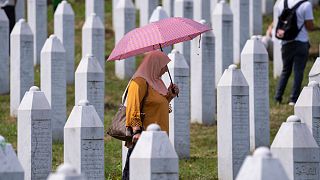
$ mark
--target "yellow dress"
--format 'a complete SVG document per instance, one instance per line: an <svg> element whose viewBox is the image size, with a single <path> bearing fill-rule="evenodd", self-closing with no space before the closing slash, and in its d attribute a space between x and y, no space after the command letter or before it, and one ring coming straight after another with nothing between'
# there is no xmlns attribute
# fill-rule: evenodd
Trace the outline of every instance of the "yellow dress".
<svg viewBox="0 0 320 180"><path fill-rule="evenodd" d="M143 122L141 121L140 112L140 106L143 99L147 92L147 87L146 80L140 77L136 77L138 78L133 79L130 84L128 90L127 100L126 115L126 126L130 126L132 127L139 126L145 129L152 123L156 123L160 126L162 131L169 133L169 103L166 97L155 91L149 84L148 88L148 92L143 109L143 113L145 113L145 116Z"/></svg>

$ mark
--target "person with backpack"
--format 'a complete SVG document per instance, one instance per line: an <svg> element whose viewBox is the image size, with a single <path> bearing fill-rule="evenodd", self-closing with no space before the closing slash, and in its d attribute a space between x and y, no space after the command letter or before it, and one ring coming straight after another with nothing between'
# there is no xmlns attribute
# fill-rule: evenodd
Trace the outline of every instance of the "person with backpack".
<svg viewBox="0 0 320 180"><path fill-rule="evenodd" d="M282 41L282 55L283 67L282 71L277 87L275 97L276 102L280 104L282 101L282 97L286 87L289 78L293 68L294 74L294 80L292 89L290 97L289 105L294 105L297 100L300 93L303 77L304 71L306 64L308 58L310 45L309 42L308 31L315 30L313 21L314 17L313 15L312 4L307 0L280 0L276 8L279 14L278 23L276 26L275 36Z"/></svg>

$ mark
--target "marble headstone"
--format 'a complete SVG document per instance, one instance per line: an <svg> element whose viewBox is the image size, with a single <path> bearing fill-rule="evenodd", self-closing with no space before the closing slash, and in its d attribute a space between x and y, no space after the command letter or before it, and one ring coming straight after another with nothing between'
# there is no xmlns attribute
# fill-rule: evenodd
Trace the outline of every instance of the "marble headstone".
<svg viewBox="0 0 320 180"><path fill-rule="evenodd" d="M86 55L88 56L83 57L79 64L77 69L75 73L75 104L78 104L80 100L85 99L87 99L95 108L97 112L102 123L104 122L104 74L102 69L99 63L95 57L91 55Z"/></svg>
<svg viewBox="0 0 320 180"><path fill-rule="evenodd" d="M215 8L212 14L212 23L215 24L215 28L213 28L213 30L215 37L215 84L219 84L218 83L225 69L227 69L229 65L233 64L233 17L232 12L229 6L225 1L226 0L222 0L218 3L217 3Z"/></svg>
<svg viewBox="0 0 320 180"><path fill-rule="evenodd" d="M216 6L219 2L223 1L225 0L210 0L210 7L211 5L210 9L211 13L213 12Z"/></svg>
<svg viewBox="0 0 320 180"><path fill-rule="evenodd" d="M15 11L15 19L17 23L19 20L20 19L24 19L25 17L25 0L16 0Z"/></svg>
<svg viewBox="0 0 320 180"><path fill-rule="evenodd" d="M174 7L175 5L174 16L175 17L182 17L186 18L193 19L193 11L194 1L192 0L175 0ZM190 64L191 52L191 42L189 41L185 42L182 42L174 45L174 48L180 52L182 54L183 54L189 66Z"/></svg>
<svg viewBox="0 0 320 180"><path fill-rule="evenodd" d="M66 51L66 68L67 84L73 84L74 82L74 75L75 57L74 59L75 53L75 19L73 10L70 4L65 0L63 0L58 6L55 12L54 17L54 31L55 35L59 38L64 47Z"/></svg>
<svg viewBox="0 0 320 180"><path fill-rule="evenodd" d="M49 174L50 174L52 166L52 121L51 117L52 113L50 105L48 101L44 92L40 91L38 87L33 86L25 95L21 102L18 110L17 127L17 145L18 157L25 172L25 179L46 179Z"/></svg>
<svg viewBox="0 0 320 180"><path fill-rule="evenodd" d="M163 7L169 17L173 17L174 15L174 1L176 0L162 0Z"/></svg>
<svg viewBox="0 0 320 180"><path fill-rule="evenodd" d="M142 132L141 136L134 149L131 155L130 160L130 180L141 180L162 179L179 180L179 160L177 154L174 149L168 138L166 132L160 130L160 127L156 124L152 124L148 126L147 131Z"/></svg>
<svg viewBox="0 0 320 180"><path fill-rule="evenodd" d="M262 6L262 13L265 15L272 14L273 10L274 0L261 0Z"/></svg>
<svg viewBox="0 0 320 180"><path fill-rule="evenodd" d="M308 86L304 87L295 105L294 110L295 115L297 115L301 120L301 122L306 123L318 145L319 147L320 143L320 92L320 88L319 83L315 81L310 81L312 82L309 82Z"/></svg>
<svg viewBox="0 0 320 180"><path fill-rule="evenodd" d="M250 36L257 35L262 35L262 27L263 23L262 10L261 5L262 7L262 0L249 0L249 11L250 9L249 16L249 24Z"/></svg>
<svg viewBox="0 0 320 180"><path fill-rule="evenodd" d="M6 142L4 138L0 134L0 180L24 180L24 171L11 144L7 143Z"/></svg>
<svg viewBox="0 0 320 180"><path fill-rule="evenodd" d="M115 24L115 42L118 43L125 34L132 30L136 27L136 10L133 3L132 4L132 0L119 0L115 9L117 13L117 21L113 24ZM135 71L135 58L134 56L129 58L118 61L115 61L115 72L116 76L120 79L130 79L134 73Z"/></svg>
<svg viewBox="0 0 320 180"><path fill-rule="evenodd" d="M283 65L282 60L282 55L281 50L282 44L281 46L281 41L274 36L272 37L273 39L273 77L276 78L280 76L281 74ZM275 31L276 25L278 21L278 13L277 8L279 1L284 2L280 0L277 0L274 6L273 11L273 23L274 25L273 30L273 34L275 34Z"/></svg>
<svg viewBox="0 0 320 180"><path fill-rule="evenodd" d="M40 64L40 53L43 46L47 38L47 0L27 0L28 6L27 4L28 11L27 9L28 17L28 22L34 35L34 52L33 56L34 60L34 65L36 65Z"/></svg>
<svg viewBox="0 0 320 180"><path fill-rule="evenodd" d="M249 147L250 143L249 116L249 88L246 80L240 69L237 69L237 65L230 65L228 69L226 69L217 86L217 139L218 143L217 147L218 153L218 179L234 179L238 173L243 162L250 151Z"/></svg>
<svg viewBox="0 0 320 180"><path fill-rule="evenodd" d="M148 24L149 22L149 18L150 18L153 11L159 4L159 0L139 0L140 17L140 27L141 27Z"/></svg>
<svg viewBox="0 0 320 180"><path fill-rule="evenodd" d="M9 63L10 60L9 55L9 21L6 14L4 10L0 8L0 37L1 41L0 46L0 70L1 74L0 79L0 94L4 94L9 93L10 89L10 82Z"/></svg>
<svg viewBox="0 0 320 180"><path fill-rule="evenodd" d="M250 114L250 150L252 151L260 146L269 146L270 142L269 107L269 68L268 54L264 46L257 36L252 36L251 40L248 40L243 49L241 55L241 70L247 81L249 85Z"/></svg>
<svg viewBox="0 0 320 180"><path fill-rule="evenodd" d="M105 0L85 0L85 10L86 18L90 17L92 13L95 13L100 19L102 23L103 25L105 20L104 15L105 11L104 6L105 6L104 1Z"/></svg>
<svg viewBox="0 0 320 180"><path fill-rule="evenodd" d="M33 55L34 43L33 34L29 26L24 19L20 19L15 25L10 36L10 50L11 48L10 57L10 90L11 88L10 95L10 116L17 116L17 110L22 99L25 93L34 83Z"/></svg>
<svg viewBox="0 0 320 180"><path fill-rule="evenodd" d="M169 17L164 9L160 6L158 6L153 12L150 18L149 23L155 22L163 19L169 18ZM164 53L167 54L169 54L172 50L172 46L162 47Z"/></svg>
<svg viewBox="0 0 320 180"><path fill-rule="evenodd" d="M192 50L190 65L191 69L190 70L191 96L191 122L203 124L208 125L213 125L216 119L215 114L216 105L215 82L215 37L212 31L208 31L202 35L201 40L199 45L199 38L201 37L196 37L191 43L191 52ZM207 24L203 19L200 23Z"/></svg>
<svg viewBox="0 0 320 180"><path fill-rule="evenodd" d="M318 57L314 63L310 71L308 77L309 75L309 82L312 81L318 81L316 82L320 83L320 57Z"/></svg>
<svg viewBox="0 0 320 180"><path fill-rule="evenodd" d="M94 107L86 100L81 100L73 109L65 125L64 130L64 162L69 164L75 167L77 171L85 175L86 179L104 180L104 126L99 117Z"/></svg>
<svg viewBox="0 0 320 180"><path fill-rule="evenodd" d="M240 54L246 42L249 38L249 26L250 22L249 17L250 11L249 4L249 0L230 0L230 4L233 14L233 49L234 47L233 56L233 61L236 65L240 63Z"/></svg>
<svg viewBox="0 0 320 180"><path fill-rule="evenodd" d="M211 24L211 0L196 0L198 1L194 2L193 13L193 18L195 21L199 21L203 19L204 20L209 24Z"/></svg>
<svg viewBox="0 0 320 180"><path fill-rule="evenodd" d="M289 180L282 165L279 160L279 159L273 157L273 156L269 148L265 147L258 147L260 148L256 149L252 156L248 156L245 160L237 176L236 180Z"/></svg>
<svg viewBox="0 0 320 180"><path fill-rule="evenodd" d="M104 55L105 47L105 29L102 22L99 17L94 13L87 17L82 29L82 57L83 57L88 54L92 54L95 58L96 57L102 68L105 73L105 59ZM86 0L89 1L93 1L91 0Z"/></svg>
<svg viewBox="0 0 320 180"><path fill-rule="evenodd" d="M301 123L300 117L294 116L289 116L286 122L283 122L279 130L276 135L274 140L271 146L271 151L274 156L279 159L283 166L289 179L302 179L319 180L319 161L320 163L319 154L319 147L313 137L309 129L305 123Z"/></svg>
<svg viewBox="0 0 320 180"><path fill-rule="evenodd" d="M171 53L167 56L172 60L167 65L169 70L171 74L173 83L177 84L180 90L179 97L175 98L171 101L172 111L169 115L169 136L170 140L174 147L177 153L180 158L186 158L190 157L190 82L189 67L183 55L177 50L173 49ZM162 78L165 83L168 88L171 83L168 74L164 74Z"/></svg>
<svg viewBox="0 0 320 180"><path fill-rule="evenodd" d="M52 109L52 134L53 140L58 141L63 141L63 128L66 121L66 59L66 52L60 40L55 35L51 35L45 43L41 52L40 80L41 85L41 89L45 94L48 99L50 105Z"/></svg>
<svg viewBox="0 0 320 180"><path fill-rule="evenodd" d="M58 166L56 173L51 173L47 179L48 180L85 180L84 176L79 173L76 169L76 168L69 164L65 163Z"/></svg>

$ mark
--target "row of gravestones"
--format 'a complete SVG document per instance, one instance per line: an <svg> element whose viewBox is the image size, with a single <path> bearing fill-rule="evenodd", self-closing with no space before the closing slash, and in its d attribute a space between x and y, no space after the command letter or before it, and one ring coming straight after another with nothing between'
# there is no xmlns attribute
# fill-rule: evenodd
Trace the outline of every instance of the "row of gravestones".
<svg viewBox="0 0 320 180"><path fill-rule="evenodd" d="M63 127L66 120L66 87L68 82L72 84L75 80L75 105L82 99L88 99L95 107L101 120L104 121L104 83L105 79L104 72L104 38L105 34L103 24L98 16L94 13L88 15L82 29L82 52L83 58L74 74L74 48L75 44L74 39L74 13L70 4L64 0L59 5L54 16L54 31L55 35L51 35L44 43L40 53L40 72L41 88L47 96L49 103L52 108L52 127L54 140L63 140ZM45 16L42 12L46 12L46 1L29 1L28 7L33 8L27 10L37 14L28 16L28 24L24 19L20 19L14 27L10 35L10 57L9 54L9 23L4 11L0 9L0 34L1 38L0 59L0 69L3 73L0 77L0 92L1 94L10 92L10 114L16 117L18 107L24 94L34 83L34 52L36 45L40 47L38 34L46 34L43 28L46 24L46 19L41 19ZM32 21L34 16L39 17L36 24L40 23L39 28L35 31L32 27ZM89 7L93 1L89 0L86 4L87 9L95 9Z"/></svg>

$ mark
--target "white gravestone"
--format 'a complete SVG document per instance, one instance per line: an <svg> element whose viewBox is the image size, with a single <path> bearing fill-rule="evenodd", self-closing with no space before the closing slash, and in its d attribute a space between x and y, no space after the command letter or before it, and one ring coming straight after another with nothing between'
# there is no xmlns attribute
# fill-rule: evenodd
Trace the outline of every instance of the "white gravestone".
<svg viewBox="0 0 320 180"><path fill-rule="evenodd" d="M271 151L274 156L279 159L283 166L289 179L298 179L319 180L319 161L320 163L319 154L319 148L310 131L305 123L301 123L300 117L294 116L289 116L286 122L283 122L279 130L276 135L274 140L271 146Z"/></svg>
<svg viewBox="0 0 320 180"><path fill-rule="evenodd" d="M273 77L276 78L280 76L281 74L283 65L282 58L281 47L282 49L281 41L274 36L272 37L273 39ZM273 10L273 29L272 33L275 34L275 30L278 20L278 16L277 5L280 1L282 2L284 1L278 0L277 0L274 6Z"/></svg>
<svg viewBox="0 0 320 180"><path fill-rule="evenodd" d="M151 16L149 21L150 23L158 21L164 19L169 18L169 17L164 9L160 6L158 6L153 12ZM172 46L162 47L164 53L167 54L169 54L172 50Z"/></svg>
<svg viewBox="0 0 320 180"><path fill-rule="evenodd" d="M249 89L248 84L240 69L237 69L237 65L230 65L228 69L226 69L217 86L217 139L218 143L217 147L218 151L218 179L234 179L238 173L243 162L250 151L249 148L250 144L249 135Z"/></svg>
<svg viewBox="0 0 320 180"><path fill-rule="evenodd" d="M210 7L211 5L210 9L211 13L213 12L217 4L222 1L226 1L224 0L210 0Z"/></svg>
<svg viewBox="0 0 320 180"><path fill-rule="evenodd" d="M28 6L27 4L28 11L27 9L28 17L28 22L34 35L34 56L33 54L34 61L34 65L36 65L40 64L40 53L43 46L47 38L47 0L27 0Z"/></svg>
<svg viewBox="0 0 320 180"><path fill-rule="evenodd" d="M10 89L10 83L9 64L9 60L10 62L9 55L9 21L6 14L3 9L0 8L0 37L1 41L0 46L0 70L1 74L0 79L0 94L4 94L9 93Z"/></svg>
<svg viewBox="0 0 320 180"><path fill-rule="evenodd" d="M304 87L295 105L294 110L295 115L296 115L300 118L303 123L306 123L318 145L320 145L320 90L319 83L315 81L310 81L312 82L309 82L308 86Z"/></svg>
<svg viewBox="0 0 320 180"><path fill-rule="evenodd" d="M262 11L263 15L265 15L272 14L273 10L274 0L262 0Z"/></svg>
<svg viewBox="0 0 320 180"><path fill-rule="evenodd" d="M282 165L279 160L279 159L273 157L273 156L269 148L265 147L258 147L260 148L256 149L252 156L248 156L245 160L237 176L236 180L289 180Z"/></svg>
<svg viewBox="0 0 320 180"><path fill-rule="evenodd" d="M149 18L150 18L153 11L159 4L159 0L139 0L140 17L140 27L141 27L148 24L149 22Z"/></svg>
<svg viewBox="0 0 320 180"><path fill-rule="evenodd" d="M310 71L308 77L309 75L309 82L312 81L318 81L316 82L320 83L320 57L318 57L314 63Z"/></svg>
<svg viewBox="0 0 320 180"><path fill-rule="evenodd" d="M51 35L45 43L41 52L40 81L41 85L41 89L45 94L48 99L50 105L52 109L52 132L53 140L58 141L63 141L63 129L66 119L66 52L63 46L60 41L55 35Z"/></svg>
<svg viewBox="0 0 320 180"><path fill-rule="evenodd" d="M105 59L104 55L105 45L105 29L100 18L94 13L87 17L82 29L82 57L83 57L88 54L92 54L95 58L96 57L100 64L104 72L105 72ZM93 0L88 0L91 1Z"/></svg>
<svg viewBox="0 0 320 180"><path fill-rule="evenodd" d="M85 179L76 169L76 168L69 164L65 163L66 164L61 164L57 169L56 173L51 173L47 179L48 180L85 180Z"/></svg>
<svg viewBox="0 0 320 180"><path fill-rule="evenodd" d="M86 100L81 100L73 109L65 125L64 130L64 162L70 164L76 168L78 172L84 174L87 179L104 180L104 126L99 117L94 107Z"/></svg>
<svg viewBox="0 0 320 180"><path fill-rule="evenodd" d="M182 17L186 18L193 19L193 8L194 4L193 0L175 0L175 5L174 3L175 8L174 13L174 17ZM190 41L186 41L188 42L182 42L174 45L174 48L178 50L181 54L183 54L189 66L190 64L191 52L191 45Z"/></svg>
<svg viewBox="0 0 320 180"><path fill-rule="evenodd" d="M132 4L132 0L119 0L115 9L117 13L117 20L115 23L115 42L118 43L125 34L132 30L136 27L136 10L133 3ZM127 79L131 78L135 71L135 57L131 57L126 59L118 61L115 62L115 72L116 76L120 79Z"/></svg>
<svg viewBox="0 0 320 180"><path fill-rule="evenodd" d="M63 45L66 51L66 60L67 84L73 84L74 82L74 69L75 60L74 56L75 52L75 27L74 22L75 22L73 9L72 8L70 4L65 0L63 0L58 6L55 12L54 17L54 31L55 35L59 38Z"/></svg>
<svg viewBox="0 0 320 180"><path fill-rule="evenodd" d="M25 95L21 102L18 110L17 127L17 145L18 157L25 171L25 180L36 179L34 180L42 179L46 179L51 171L52 165L52 113L51 108L47 99L44 92L40 91L38 87L33 86Z"/></svg>
<svg viewBox="0 0 320 180"><path fill-rule="evenodd" d="M250 22L249 17L249 0L230 0L230 4L233 14L233 61L236 65L240 63L240 54L246 42L249 38L249 26Z"/></svg>
<svg viewBox="0 0 320 180"><path fill-rule="evenodd" d="M211 25L211 0L196 0L198 1L194 2L193 13L193 18L195 21L199 21L203 19L209 24Z"/></svg>
<svg viewBox="0 0 320 180"><path fill-rule="evenodd" d="M172 60L168 64L168 68L170 72L172 77L173 83L177 84L180 90L179 97L175 98L171 101L172 111L169 115L169 136L170 140L174 147L177 153L180 158L190 158L190 82L189 67L184 57L181 53L174 49L173 49L171 53L167 56ZM170 85L170 80L168 75L165 75L162 77L167 87Z"/></svg>
<svg viewBox="0 0 320 180"><path fill-rule="evenodd" d="M210 125L214 124L216 119L215 114L216 105L215 82L215 37L212 31L208 31L202 35L201 40L199 45L199 38L201 37L196 37L191 43L191 50L192 52L191 57L190 68L191 98L191 122L203 124ZM200 23L207 24L203 19Z"/></svg>
<svg viewBox="0 0 320 180"><path fill-rule="evenodd" d="M100 19L102 23L103 25L105 20L104 15L105 11L104 9L105 3L104 5L104 0L85 0L85 10L86 18L90 17L92 13L95 13Z"/></svg>
<svg viewBox="0 0 320 180"><path fill-rule="evenodd" d="M34 83L33 55L34 43L33 34L29 26L24 19L20 19L15 25L10 36L10 85L10 112L11 116L17 116L17 110L22 99L25 93Z"/></svg>
<svg viewBox="0 0 320 180"><path fill-rule="evenodd" d="M174 15L174 1L176 0L162 0L162 4L164 9L169 17L173 17Z"/></svg>
<svg viewBox="0 0 320 180"><path fill-rule="evenodd" d="M77 69L75 73L75 104L78 104L80 100L85 99L87 99L95 108L103 124L104 120L104 74L102 69L99 63L95 57L91 55L86 55L88 56L83 57L79 64Z"/></svg>
<svg viewBox="0 0 320 180"><path fill-rule="evenodd" d="M233 16L231 10L229 6L225 1L226 0L221 0L216 6L213 12L212 17L212 23L216 26L214 26L213 30L215 37L215 84L217 85L225 69L227 69L229 65L233 64Z"/></svg>
<svg viewBox="0 0 320 180"><path fill-rule="evenodd" d="M249 0L249 11L250 9L249 16L249 24L250 36L257 35L262 35L262 27L263 23L262 10L261 5L262 7L262 0Z"/></svg>
<svg viewBox="0 0 320 180"><path fill-rule="evenodd" d="M135 5L136 9L140 10L140 1L142 0L135 0Z"/></svg>
<svg viewBox="0 0 320 180"><path fill-rule="evenodd" d="M260 146L269 146L270 142L269 107L269 68L268 54L264 46L257 36L253 36L250 40L248 40L243 49L241 55L241 70L247 81L249 85L250 114L250 150L252 151Z"/></svg>
<svg viewBox="0 0 320 180"><path fill-rule="evenodd" d="M25 17L25 0L16 0L15 11L15 18L16 22L20 20L18 19L24 19Z"/></svg>
<svg viewBox="0 0 320 180"><path fill-rule="evenodd" d="M4 138L0 135L0 180L24 180L24 171L11 144L7 143L6 142Z"/></svg>
<svg viewBox="0 0 320 180"><path fill-rule="evenodd" d="M166 132L160 130L160 126L156 124L152 124L148 126L147 131L142 132L141 136L134 149L131 155L130 160L130 180L147 180L156 179L179 180L179 160L177 154L174 149L168 138Z"/></svg>

